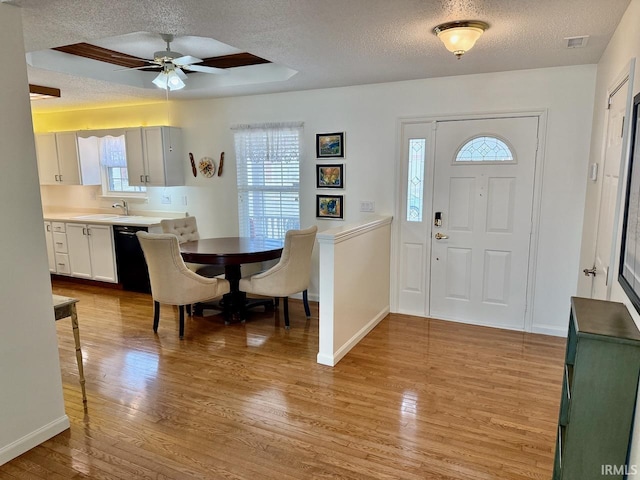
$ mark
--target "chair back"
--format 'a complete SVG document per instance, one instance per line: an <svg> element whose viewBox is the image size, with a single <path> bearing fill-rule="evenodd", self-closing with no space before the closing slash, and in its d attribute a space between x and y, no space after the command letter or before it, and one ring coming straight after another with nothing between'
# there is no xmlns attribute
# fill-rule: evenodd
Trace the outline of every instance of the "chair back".
<svg viewBox="0 0 640 480"><path fill-rule="evenodd" d="M317 226L313 226L302 230L290 230L286 232L285 240L282 254L280 260L274 269L281 268L286 270L286 285L284 290L293 293L300 292L307 289L309 284L311 267L311 258L317 231Z"/></svg>
<svg viewBox="0 0 640 480"><path fill-rule="evenodd" d="M189 277L196 275L187 268L180 253L178 238L173 234L155 234L142 231L136 233L144 254L148 269L153 299L164 304L182 305L190 303L189 299L192 295L189 291Z"/></svg>
<svg viewBox="0 0 640 480"><path fill-rule="evenodd" d="M160 222L163 233L169 233L178 237L179 243L184 243L186 242L200 239L197 226L196 217L192 216L173 219L165 219Z"/></svg>

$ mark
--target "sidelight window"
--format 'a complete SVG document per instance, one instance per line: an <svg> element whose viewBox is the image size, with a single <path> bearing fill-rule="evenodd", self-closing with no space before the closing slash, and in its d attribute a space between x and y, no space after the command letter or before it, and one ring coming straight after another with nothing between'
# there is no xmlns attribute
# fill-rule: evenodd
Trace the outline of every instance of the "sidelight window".
<svg viewBox="0 0 640 480"><path fill-rule="evenodd" d="M407 207L406 220L409 222L421 222L423 214L424 176L424 171L426 151L426 139L422 138L409 139L408 160Z"/></svg>

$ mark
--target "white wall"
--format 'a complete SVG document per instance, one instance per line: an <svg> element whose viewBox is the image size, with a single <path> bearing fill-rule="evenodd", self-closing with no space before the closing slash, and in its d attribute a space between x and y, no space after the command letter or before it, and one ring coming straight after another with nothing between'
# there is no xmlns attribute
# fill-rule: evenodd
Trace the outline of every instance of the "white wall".
<svg viewBox="0 0 640 480"><path fill-rule="evenodd" d="M391 243L391 227L392 217L379 217L366 221L326 230L318 235L320 266L320 290L319 347L317 358L318 363L334 366L389 313L390 266L389 262Z"/></svg>
<svg viewBox="0 0 640 480"><path fill-rule="evenodd" d="M2 247L0 249L0 393L0 465L69 427L69 423L64 411L61 378L46 251L30 112L25 57L20 12L18 8L0 3L0 42L6 50L4 60L12 67L5 70L0 93L0 158L3 174L0 178L0 201L5 207L3 211Z"/></svg>
<svg viewBox="0 0 640 480"><path fill-rule="evenodd" d="M595 65L579 66L463 76L287 93L182 102L174 104L168 121L182 127L185 150L193 153L196 159L206 155L217 160L221 151L226 153L225 174L221 177L193 179L185 152L185 172L189 194L189 212L197 215L199 227L205 234L232 235L237 232L237 200L235 192L235 164L231 126L240 123L303 121L305 148L301 172L301 223L303 227L317 223L321 230L341 224L334 220L315 220L315 168L315 133L346 131L345 184L345 222L356 222L367 217L359 212L359 200L375 201L376 215L394 215L396 199L396 174L398 170L396 126L399 117L549 109L542 193L539 252L533 322L534 331L565 335L569 298L576 290L580 242L595 80ZM36 130L87 128L86 124L116 127L118 117L131 122L131 115L122 115L127 109L103 109L34 116ZM318 298L318 267L316 258L309 298ZM143 107L136 107L139 115L144 113ZM58 192L66 187L52 186ZM45 203L53 198L46 193Z"/></svg>
<svg viewBox="0 0 640 480"><path fill-rule="evenodd" d="M602 144L606 115L605 102L607 94L607 90L618 76L626 67L632 58L640 57L640 30L637 26L640 15L640 0L632 0L598 65L595 95L595 105L590 163L599 163L601 159ZM622 302L627 306L636 324L640 327L640 316L631 303L617 280L617 270L614 274L614 281L612 285L611 300ZM640 421L638 415L634 426L630 464L640 467ZM593 262L594 231L585 231L584 236L582 257L584 262ZM598 193L593 186L589 186L587 193L585 211L585 216L593 215L593 209ZM640 72L640 64L636 62L634 77L634 83L631 87L634 96L640 92L639 76ZM580 282L579 294L583 296L590 296L590 282L583 281L581 277ZM614 258L618 260L620 253L620 224L618 229L618 240ZM619 189L619 194L624 196L625 186L624 181ZM640 478L640 475L629 475L629 478ZM640 396L636 408L640 407Z"/></svg>

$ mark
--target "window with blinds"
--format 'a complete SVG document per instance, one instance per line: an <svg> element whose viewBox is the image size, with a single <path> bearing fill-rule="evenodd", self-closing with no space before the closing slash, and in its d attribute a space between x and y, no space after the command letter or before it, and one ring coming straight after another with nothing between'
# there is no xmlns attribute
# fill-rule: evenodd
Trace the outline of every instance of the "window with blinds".
<svg viewBox="0 0 640 480"><path fill-rule="evenodd" d="M300 228L299 201L299 186L302 124L267 124L265 125L247 125L234 127L234 133L237 167L238 201L238 211L241 236L275 239L284 239L287 230Z"/></svg>

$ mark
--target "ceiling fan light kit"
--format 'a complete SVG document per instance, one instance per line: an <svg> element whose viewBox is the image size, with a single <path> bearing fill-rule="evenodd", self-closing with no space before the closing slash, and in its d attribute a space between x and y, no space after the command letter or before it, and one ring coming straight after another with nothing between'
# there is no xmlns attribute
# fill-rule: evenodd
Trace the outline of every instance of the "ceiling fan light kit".
<svg viewBox="0 0 640 480"><path fill-rule="evenodd" d="M449 22L436 26L433 31L443 43L445 47L459 59L465 53L472 48L483 33L490 26L486 23L481 21L472 20L474 21L457 21Z"/></svg>

